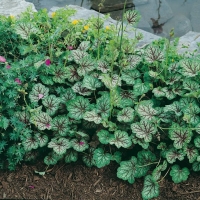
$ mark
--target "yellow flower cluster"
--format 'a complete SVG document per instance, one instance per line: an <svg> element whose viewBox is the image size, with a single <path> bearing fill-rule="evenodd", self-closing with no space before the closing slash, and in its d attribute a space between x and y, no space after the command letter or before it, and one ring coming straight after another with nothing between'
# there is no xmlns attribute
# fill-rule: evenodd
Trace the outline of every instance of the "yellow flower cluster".
<svg viewBox="0 0 200 200"><path fill-rule="evenodd" d="M72 23L74 25L75 25L80 21L78 20L73 20Z"/></svg>
<svg viewBox="0 0 200 200"><path fill-rule="evenodd" d="M51 14L52 18L54 18L56 14L56 12L52 12Z"/></svg>

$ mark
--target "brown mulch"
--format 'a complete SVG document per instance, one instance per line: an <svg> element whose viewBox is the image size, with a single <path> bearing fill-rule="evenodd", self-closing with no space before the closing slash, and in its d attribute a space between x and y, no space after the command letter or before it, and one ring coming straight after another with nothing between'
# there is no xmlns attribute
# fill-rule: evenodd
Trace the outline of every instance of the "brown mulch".
<svg viewBox="0 0 200 200"><path fill-rule="evenodd" d="M141 192L143 185L143 179L137 179L135 183L131 185L127 182L121 180L116 177L117 165L113 163L106 167L99 169L94 167L92 168L86 168L82 163L70 164L61 163L47 169L47 171L44 176L36 174L35 171L44 171L46 168L45 164L39 163L35 165L28 165L24 164L15 171L14 172L4 171L0 171L0 199L35 199L70 200L141 200ZM179 184L173 184L169 177L167 178L160 184L160 196L153 200L200 200L200 174L192 174L186 182Z"/></svg>

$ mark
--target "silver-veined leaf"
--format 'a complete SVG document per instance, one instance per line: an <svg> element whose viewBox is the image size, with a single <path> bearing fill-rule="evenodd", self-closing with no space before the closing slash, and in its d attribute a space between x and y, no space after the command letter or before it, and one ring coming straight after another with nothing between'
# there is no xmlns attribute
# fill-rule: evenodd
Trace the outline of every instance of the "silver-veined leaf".
<svg viewBox="0 0 200 200"><path fill-rule="evenodd" d="M68 133L70 129L69 125L69 121L67 117L62 115L63 116L57 116L54 118L53 119L51 123L51 127L53 131L57 131L55 132L62 136L66 136Z"/></svg>
<svg viewBox="0 0 200 200"><path fill-rule="evenodd" d="M87 88L91 90L95 90L103 85L102 84L97 78L96 78L92 76L88 75L86 75L85 77L84 75L83 83L83 87Z"/></svg>
<svg viewBox="0 0 200 200"><path fill-rule="evenodd" d="M140 19L140 15L138 11L136 10L129 10L127 11L126 11L124 15L124 19L128 22L129 25L136 26Z"/></svg>
<svg viewBox="0 0 200 200"><path fill-rule="evenodd" d="M53 81L56 83L64 83L66 82L65 78L66 79L68 78L68 74L69 70L66 68L68 67L60 66L51 65L50 70L50 72L53 76Z"/></svg>
<svg viewBox="0 0 200 200"><path fill-rule="evenodd" d="M132 156L130 160L126 161L124 161L120 162L120 167L118 167L117 172L117 177L123 180L127 180L130 184L133 184L135 181L135 175L137 172L137 167L138 169L137 162L137 158L133 156Z"/></svg>
<svg viewBox="0 0 200 200"><path fill-rule="evenodd" d="M37 133L35 135L35 139L36 137L38 141L38 145L41 147L47 146L46 145L48 142L48 136L43 134Z"/></svg>
<svg viewBox="0 0 200 200"><path fill-rule="evenodd" d="M64 94L61 94L60 99L62 103L66 103L70 100L75 99L76 95L74 91L70 88L68 88L65 92Z"/></svg>
<svg viewBox="0 0 200 200"><path fill-rule="evenodd" d="M166 170L167 166L167 162L168 161L164 160L163 164L161 164L154 169L152 173L152 176L155 181L158 181L159 180L161 176L161 172Z"/></svg>
<svg viewBox="0 0 200 200"><path fill-rule="evenodd" d="M38 142L37 138L32 136L25 138L22 142L23 148L24 146L25 151L31 151L33 149L37 149L39 145Z"/></svg>
<svg viewBox="0 0 200 200"><path fill-rule="evenodd" d="M116 151L112 156L111 160L115 161L119 164L120 164L122 156L122 153L120 151Z"/></svg>
<svg viewBox="0 0 200 200"><path fill-rule="evenodd" d="M15 115L18 119L26 124L29 123L30 117L30 113L26 111L22 111L22 112L19 111L15 113ZM2 120L0 122L4 120L3 119L2 116L0 120Z"/></svg>
<svg viewBox="0 0 200 200"><path fill-rule="evenodd" d="M188 107L189 105L193 105L196 104L196 100L193 98L185 97L187 98L182 98L179 100L181 109Z"/></svg>
<svg viewBox="0 0 200 200"><path fill-rule="evenodd" d="M142 95L146 93L151 89L152 85L151 83L147 82L142 82L142 81L141 79L137 79L136 78L135 83L133 86L133 90L135 95L138 96Z"/></svg>
<svg viewBox="0 0 200 200"><path fill-rule="evenodd" d="M176 94L172 91L174 90L166 87L163 87L162 90L165 94L164 96L168 99L171 100L175 98L176 96Z"/></svg>
<svg viewBox="0 0 200 200"><path fill-rule="evenodd" d="M81 97L83 96L79 96L77 97L73 100L72 100L66 105L69 112L69 117L73 118L77 120L78 120L82 119L85 113L85 112L90 110L90 104L88 99Z"/></svg>
<svg viewBox="0 0 200 200"><path fill-rule="evenodd" d="M107 153L106 154L102 148L99 148L95 150L94 153L93 158L95 161L97 167L100 168L101 168L109 164L110 164L110 163L112 156L111 154Z"/></svg>
<svg viewBox="0 0 200 200"><path fill-rule="evenodd" d="M154 179L151 175L147 175L144 180L144 184L142 192L142 195L143 199L147 200L152 198L160 196L159 195L159 185L157 181L155 180Z"/></svg>
<svg viewBox="0 0 200 200"><path fill-rule="evenodd" d="M174 124L170 127L169 134L170 139L174 141L174 143L173 144L176 149L181 149L184 145L188 144L191 140L192 135L193 135L191 130L187 128L181 128L178 124Z"/></svg>
<svg viewBox="0 0 200 200"><path fill-rule="evenodd" d="M177 159L181 161L184 159L185 153L181 150L178 151L178 150L174 148L169 148L171 149L167 150L166 154L166 158L168 162L169 163L171 164L175 162L176 160Z"/></svg>
<svg viewBox="0 0 200 200"><path fill-rule="evenodd" d="M98 137L100 142L103 144L109 144L110 141L114 136L111 134L106 130L100 130L97 134Z"/></svg>
<svg viewBox="0 0 200 200"><path fill-rule="evenodd" d="M15 24L15 29L16 33L20 35L23 39L27 39L29 38L31 34L35 34L39 32L39 30L35 25L34 27L34 23L23 22L19 22Z"/></svg>
<svg viewBox="0 0 200 200"><path fill-rule="evenodd" d="M78 152L72 149L68 149L66 152L65 158L65 162L67 163L76 162L78 159Z"/></svg>
<svg viewBox="0 0 200 200"><path fill-rule="evenodd" d="M140 56L134 55L131 55L127 56L127 61L126 59L127 65L125 69L127 70L131 70L136 68L136 67L141 61L142 60Z"/></svg>
<svg viewBox="0 0 200 200"><path fill-rule="evenodd" d="M149 63L151 63L155 61L163 61L164 59L164 55L162 51L158 48L154 46L150 45L145 51L144 56L145 60Z"/></svg>
<svg viewBox="0 0 200 200"><path fill-rule="evenodd" d="M83 83L81 82L76 82L72 88L75 93L79 93L80 95L87 96L91 95L92 91L85 87L83 87Z"/></svg>
<svg viewBox="0 0 200 200"><path fill-rule="evenodd" d="M144 138L144 141L147 142L151 142L152 138L152 135L156 133L157 129L155 125L145 120L140 120L142 121L131 124L131 128L133 133L135 133L138 138Z"/></svg>
<svg viewBox="0 0 200 200"><path fill-rule="evenodd" d="M185 148L183 148L185 153L186 153L188 160L189 158L189 163L194 163L192 162L196 161L197 158L199 154L198 151L198 150L195 146L197 145L194 146L190 144L186 146L183 147ZM194 142L195 144L195 139Z"/></svg>
<svg viewBox="0 0 200 200"><path fill-rule="evenodd" d="M183 76L190 77L192 77L197 76L200 70L200 63L198 61L194 61L191 59L183 59L185 60L181 60L180 63L181 68L180 72L181 72Z"/></svg>
<svg viewBox="0 0 200 200"><path fill-rule="evenodd" d="M180 169L179 165L173 165L170 171L170 176L171 176L174 183L179 183L187 180L190 173L188 168L184 167L185 168Z"/></svg>
<svg viewBox="0 0 200 200"><path fill-rule="evenodd" d="M180 105L181 104L177 101L174 101L173 103L169 105L165 105L164 110L164 112L168 112L173 111L177 116L181 116L182 115L182 111Z"/></svg>
<svg viewBox="0 0 200 200"><path fill-rule="evenodd" d="M193 80L189 79L184 79L183 81L183 85L184 89L188 90L193 92L194 91L198 90L200 87L199 83Z"/></svg>
<svg viewBox="0 0 200 200"><path fill-rule="evenodd" d="M41 99L43 99L47 97L49 92L49 89L43 85L39 83L37 84L35 84L32 89L32 90L29 95L29 97L32 103L33 102L37 102Z"/></svg>
<svg viewBox="0 0 200 200"><path fill-rule="evenodd" d="M85 57L79 61L79 66L77 70L79 76L84 76L90 72L94 69L95 69L96 65L95 62L91 57L87 56L88 57Z"/></svg>
<svg viewBox="0 0 200 200"><path fill-rule="evenodd" d="M89 146L86 140L82 139L81 140L75 139L73 139L70 141L73 149L78 152L82 152L87 149L89 148Z"/></svg>
<svg viewBox="0 0 200 200"><path fill-rule="evenodd" d="M161 97L165 96L165 94L162 89L161 87L156 87L158 88L154 88L152 91L155 97Z"/></svg>
<svg viewBox="0 0 200 200"><path fill-rule="evenodd" d="M71 144L69 140L65 138L61 138L57 139L53 138L51 141L51 142L48 143L48 148L53 148L54 152L58 154L59 155L61 155L67 152L65 151L71 147Z"/></svg>
<svg viewBox="0 0 200 200"><path fill-rule="evenodd" d="M149 121L151 121L155 119L155 117L158 113L158 111L153 108L153 102L150 100L145 100L143 101L142 101L137 105L135 109L137 113L138 113L142 120L143 119Z"/></svg>
<svg viewBox="0 0 200 200"><path fill-rule="evenodd" d="M139 71L135 69L136 70L130 70L122 71L122 75L121 76L122 80L126 82L127 84L131 85L135 84L135 80L141 76L140 72Z"/></svg>
<svg viewBox="0 0 200 200"><path fill-rule="evenodd" d="M46 108L47 115L48 114L51 116L55 114L59 107L60 101L61 100L54 95L50 95L42 101L43 104Z"/></svg>
<svg viewBox="0 0 200 200"><path fill-rule="evenodd" d="M78 73L77 70L78 69L71 65L69 66L67 66L66 71L66 76L69 82L76 82L80 80L81 78Z"/></svg>
<svg viewBox="0 0 200 200"><path fill-rule="evenodd" d="M32 123L40 130L51 129L51 123L52 119L47 113L41 112L41 113L34 115L30 118L31 123Z"/></svg>
<svg viewBox="0 0 200 200"><path fill-rule="evenodd" d="M104 84L108 89L112 89L116 87L117 85L120 86L121 86L121 79L117 74L113 74L110 78L110 75L108 74L102 74L99 78Z"/></svg>
<svg viewBox="0 0 200 200"><path fill-rule="evenodd" d="M132 122L134 118L135 114L134 111L135 110L130 107L125 107L127 108L123 108L122 110L118 112L117 116L117 120L120 122L123 122L121 121L126 122Z"/></svg>
<svg viewBox="0 0 200 200"><path fill-rule="evenodd" d="M132 144L131 139L128 134L127 132L119 130L118 130L114 132L114 138L110 140L109 144L110 143L111 144L115 144L116 147L119 148L121 147L126 148L130 147Z"/></svg>
<svg viewBox="0 0 200 200"><path fill-rule="evenodd" d="M192 167L193 171L197 172L200 171L200 162L194 162L192 165Z"/></svg>
<svg viewBox="0 0 200 200"><path fill-rule="evenodd" d="M87 167L92 167L93 165L97 165L95 163L95 159L94 161L93 157L95 149L92 147L88 149L88 153L85 153L82 158L83 162L85 163Z"/></svg>
<svg viewBox="0 0 200 200"><path fill-rule="evenodd" d="M80 62L83 58L88 56L88 53L84 51L78 50L72 50L71 53L72 51L72 55L71 55L76 63L79 64Z"/></svg>
<svg viewBox="0 0 200 200"><path fill-rule="evenodd" d="M86 111L83 117L84 120L91 121L92 123L92 121L97 124L100 124L102 120L101 116L97 111L95 108L94 110L90 111Z"/></svg>
<svg viewBox="0 0 200 200"><path fill-rule="evenodd" d="M107 73L109 70L110 72L109 65L106 61L102 60L101 60L99 61L98 61L97 65L97 69L101 71L103 73Z"/></svg>
<svg viewBox="0 0 200 200"><path fill-rule="evenodd" d="M110 113L110 96L109 94L105 94L103 95L99 98L98 98L96 102L97 102L96 105L97 112L101 115L101 117L105 119L109 117Z"/></svg>
<svg viewBox="0 0 200 200"><path fill-rule="evenodd" d="M169 85L173 85L174 83L179 81L182 77L180 74L171 74L167 77L166 84Z"/></svg>
<svg viewBox="0 0 200 200"><path fill-rule="evenodd" d="M82 41L77 49L78 50L83 51L87 51L90 47L90 41Z"/></svg>
<svg viewBox="0 0 200 200"><path fill-rule="evenodd" d="M145 139L136 137L136 135L134 132L131 136L133 144L137 144L141 146L143 149L147 149L149 147L149 143L144 141L144 140Z"/></svg>
<svg viewBox="0 0 200 200"><path fill-rule="evenodd" d="M199 135L200 133L200 123L198 123L195 128L195 130Z"/></svg>

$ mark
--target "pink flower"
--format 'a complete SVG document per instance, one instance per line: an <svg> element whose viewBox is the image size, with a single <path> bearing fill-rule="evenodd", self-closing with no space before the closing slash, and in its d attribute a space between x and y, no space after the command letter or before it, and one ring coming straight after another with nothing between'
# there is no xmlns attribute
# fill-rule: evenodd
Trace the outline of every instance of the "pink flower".
<svg viewBox="0 0 200 200"><path fill-rule="evenodd" d="M6 62L6 61L5 57L1 56L0 57L0 62Z"/></svg>
<svg viewBox="0 0 200 200"><path fill-rule="evenodd" d="M73 50L73 46L68 46L67 49L69 50Z"/></svg>
<svg viewBox="0 0 200 200"><path fill-rule="evenodd" d="M7 65L6 68L9 69L12 67L9 65Z"/></svg>
<svg viewBox="0 0 200 200"><path fill-rule="evenodd" d="M15 82L19 84L19 85L23 83L21 81L18 77L17 79L16 77Z"/></svg>
<svg viewBox="0 0 200 200"><path fill-rule="evenodd" d="M33 185L28 186L29 188L34 189L36 187Z"/></svg>
<svg viewBox="0 0 200 200"><path fill-rule="evenodd" d="M79 144L80 145L82 146L83 144L84 146L84 142L82 141L80 141Z"/></svg>
<svg viewBox="0 0 200 200"><path fill-rule="evenodd" d="M45 127L50 128L50 124L49 123L45 125L47 126Z"/></svg>
<svg viewBox="0 0 200 200"><path fill-rule="evenodd" d="M43 94L39 94L38 97L40 99L44 97L44 95Z"/></svg>
<svg viewBox="0 0 200 200"><path fill-rule="evenodd" d="M47 59L45 62L45 63L48 67L51 63L50 59Z"/></svg>

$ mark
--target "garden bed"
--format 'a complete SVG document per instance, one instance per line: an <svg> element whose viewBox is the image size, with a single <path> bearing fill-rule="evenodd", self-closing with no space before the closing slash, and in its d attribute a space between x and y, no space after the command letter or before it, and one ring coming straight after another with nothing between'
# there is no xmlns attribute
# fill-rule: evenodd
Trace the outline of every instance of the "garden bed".
<svg viewBox="0 0 200 200"><path fill-rule="evenodd" d="M14 172L0 171L0 199L55 199L59 200L63 199L70 200L126 200L141 200L141 192L143 185L143 179L137 179L134 184L130 184L117 178L116 173L118 166L113 163L110 165L100 169L95 167L89 168L82 164L83 163L69 164L61 163L50 168L47 171L44 176L37 175L34 171L42 171L47 167L42 162L35 165L23 165ZM164 179L160 185L160 195L153 200L166 200L170 199L183 200L200 200L200 175L193 173L185 183L175 184L167 178Z"/></svg>

